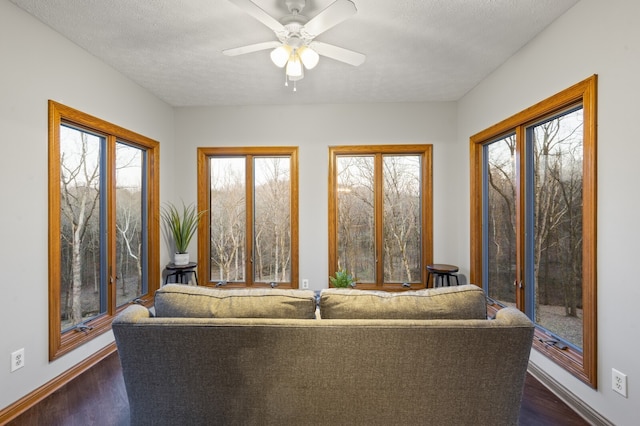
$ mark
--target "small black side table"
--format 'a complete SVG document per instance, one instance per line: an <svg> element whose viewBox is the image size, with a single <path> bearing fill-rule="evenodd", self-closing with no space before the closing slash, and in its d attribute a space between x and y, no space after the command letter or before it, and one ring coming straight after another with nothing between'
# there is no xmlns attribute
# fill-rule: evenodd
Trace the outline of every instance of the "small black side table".
<svg viewBox="0 0 640 426"><path fill-rule="evenodd" d="M191 275L193 275L196 285L198 285L197 275L196 270L197 262L190 262L185 265L175 265L174 263L170 263L165 267L169 272L165 278L164 284L168 283L170 277L175 277L175 283L189 284Z"/></svg>
<svg viewBox="0 0 640 426"><path fill-rule="evenodd" d="M460 270L456 265L442 264L431 264L426 266L427 272L428 272L426 286L428 289L429 285L429 280L432 274L434 275L433 286L434 288L437 287L438 279L440 282L440 287L444 286L444 279L446 278L447 282L447 286L451 286L450 279L452 276L456 281L456 285L459 285L458 277L456 273Z"/></svg>

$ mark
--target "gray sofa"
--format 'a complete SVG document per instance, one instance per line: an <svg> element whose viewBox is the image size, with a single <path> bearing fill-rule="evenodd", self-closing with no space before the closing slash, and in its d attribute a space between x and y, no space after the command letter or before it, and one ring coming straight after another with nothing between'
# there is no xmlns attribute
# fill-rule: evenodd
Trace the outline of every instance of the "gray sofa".
<svg viewBox="0 0 640 426"><path fill-rule="evenodd" d="M312 291L268 289L260 290L225 290L170 284L159 289L155 298L155 315L140 305L130 306L114 320L113 327L130 405L131 423L140 425L516 425L534 328L526 316L511 307L500 310L494 319L487 319L484 292L473 285L394 293L354 290L325 289L318 298Z"/></svg>

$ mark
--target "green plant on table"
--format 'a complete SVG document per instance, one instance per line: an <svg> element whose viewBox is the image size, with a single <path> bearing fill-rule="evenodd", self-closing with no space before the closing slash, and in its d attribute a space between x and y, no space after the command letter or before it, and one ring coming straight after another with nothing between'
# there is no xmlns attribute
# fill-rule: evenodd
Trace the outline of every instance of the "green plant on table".
<svg viewBox="0 0 640 426"><path fill-rule="evenodd" d="M185 205L183 201L181 208L171 203L167 203L165 207L163 207L161 212L163 220L174 241L176 253L186 253L190 242L198 228L199 221L206 211L205 210L198 212L194 204Z"/></svg>

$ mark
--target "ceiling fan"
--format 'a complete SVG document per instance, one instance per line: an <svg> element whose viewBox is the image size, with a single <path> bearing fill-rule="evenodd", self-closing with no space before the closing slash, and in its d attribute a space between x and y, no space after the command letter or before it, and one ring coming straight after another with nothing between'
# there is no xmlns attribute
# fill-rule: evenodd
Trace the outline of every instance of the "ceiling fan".
<svg viewBox="0 0 640 426"><path fill-rule="evenodd" d="M311 19L301 14L306 4L306 0L283 0L290 13L278 20L268 14L253 1L249 0L228 0L274 31L278 40L268 41L230 49L224 50L223 55L233 56L265 50L272 49L270 56L274 64L281 68L285 68L285 86L291 80L294 84L294 91L296 90L295 83L303 78L305 69L309 70L314 68L319 61L319 56L323 56L355 66L361 65L365 60L366 56L357 52L315 40L316 37L355 14L357 10L353 2L349 0L337 0Z"/></svg>

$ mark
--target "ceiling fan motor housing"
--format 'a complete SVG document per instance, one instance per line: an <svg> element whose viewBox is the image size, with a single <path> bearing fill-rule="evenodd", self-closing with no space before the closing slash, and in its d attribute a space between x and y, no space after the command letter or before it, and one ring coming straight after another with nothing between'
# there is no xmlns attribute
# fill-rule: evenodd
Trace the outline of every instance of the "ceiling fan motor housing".
<svg viewBox="0 0 640 426"><path fill-rule="evenodd" d="M301 30L306 22L308 22L308 18L302 15L288 15L283 17L280 21L287 31L286 33L299 35Z"/></svg>
<svg viewBox="0 0 640 426"><path fill-rule="evenodd" d="M285 0L285 3L289 11L293 14L297 14L301 12L304 8L306 4L306 0Z"/></svg>

